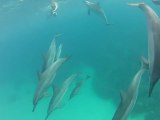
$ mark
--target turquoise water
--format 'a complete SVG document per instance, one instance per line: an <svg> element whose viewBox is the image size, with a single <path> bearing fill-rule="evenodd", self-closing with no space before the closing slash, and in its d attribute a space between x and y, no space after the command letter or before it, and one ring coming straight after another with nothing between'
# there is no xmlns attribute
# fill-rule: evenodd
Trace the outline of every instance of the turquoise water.
<svg viewBox="0 0 160 120"><path fill-rule="evenodd" d="M108 19L113 25L106 26L104 21L98 16L93 13L89 16L87 13L87 9L82 0L70 0L60 3L57 17L51 15L48 5L50 4L50 0L38 0L40 1L26 0L22 1L16 0L0 0L0 67L0 120L44 120L51 96L47 97L40 101L34 113L32 111L33 105L32 103L33 97L38 80L37 79L37 71L41 70L42 62L42 56L48 49L53 38L57 34L61 33L64 34L57 39L57 44L63 43L62 56L66 56L71 55L71 59L65 63L56 76L56 80L61 82L72 73L80 72L91 75L91 79L86 81L82 87L79 94L69 101L64 99L63 107L53 112L48 119L49 120L111 120L120 101L120 90L126 90L133 77L139 69L140 65L140 58L143 54L147 58L147 29L146 18L143 13L137 8L133 8L126 5L126 3L133 2L137 2L140 0L99 0L100 5L104 8ZM152 97L148 99L148 87L149 89L148 73L145 73L143 77L137 102L128 120L159 120L160 102L159 104L160 96L160 86L159 82L154 91ZM159 6L155 6L150 0L146 0L145 3L149 4L159 14ZM50 93L53 89L49 89ZM71 89L69 89L68 95Z"/></svg>

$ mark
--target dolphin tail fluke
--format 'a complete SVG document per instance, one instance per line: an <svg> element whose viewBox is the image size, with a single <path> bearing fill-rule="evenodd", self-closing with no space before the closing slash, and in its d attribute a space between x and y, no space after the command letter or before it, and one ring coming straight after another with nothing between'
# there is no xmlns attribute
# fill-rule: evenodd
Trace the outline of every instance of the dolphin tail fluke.
<svg viewBox="0 0 160 120"><path fill-rule="evenodd" d="M144 69L149 69L149 63L147 59L142 56L141 59L141 68Z"/></svg>
<svg viewBox="0 0 160 120"><path fill-rule="evenodd" d="M57 16L57 12L52 11L54 12L51 13L55 16Z"/></svg>

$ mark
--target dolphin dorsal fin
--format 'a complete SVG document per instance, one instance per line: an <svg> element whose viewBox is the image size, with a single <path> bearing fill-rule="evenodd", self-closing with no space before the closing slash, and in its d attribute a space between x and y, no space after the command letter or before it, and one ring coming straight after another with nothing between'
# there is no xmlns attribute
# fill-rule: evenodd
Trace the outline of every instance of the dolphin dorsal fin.
<svg viewBox="0 0 160 120"><path fill-rule="evenodd" d="M125 92L121 90L120 93L122 104L126 98L126 92Z"/></svg>

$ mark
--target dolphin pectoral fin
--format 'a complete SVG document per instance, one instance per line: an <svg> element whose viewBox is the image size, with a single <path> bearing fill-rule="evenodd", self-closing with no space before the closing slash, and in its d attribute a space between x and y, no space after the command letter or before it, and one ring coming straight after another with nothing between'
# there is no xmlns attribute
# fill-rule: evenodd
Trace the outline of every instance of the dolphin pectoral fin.
<svg viewBox="0 0 160 120"><path fill-rule="evenodd" d="M88 9L88 15L90 15L90 9Z"/></svg>
<svg viewBox="0 0 160 120"><path fill-rule="evenodd" d="M141 56L141 68L148 69L149 69L149 63L147 59L145 57Z"/></svg>
<svg viewBox="0 0 160 120"><path fill-rule="evenodd" d="M126 98L126 93L125 92L121 90L120 93L122 104Z"/></svg>

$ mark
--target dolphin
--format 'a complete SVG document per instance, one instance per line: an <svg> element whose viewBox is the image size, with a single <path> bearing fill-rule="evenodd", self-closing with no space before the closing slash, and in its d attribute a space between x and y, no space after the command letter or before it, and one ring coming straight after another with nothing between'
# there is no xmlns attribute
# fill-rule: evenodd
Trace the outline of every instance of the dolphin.
<svg viewBox="0 0 160 120"><path fill-rule="evenodd" d="M87 0L85 0L84 3L88 8L88 13L90 16L90 11L92 11L102 17L105 21L107 25L110 25L107 18L105 13L103 9L100 7L99 3L92 2Z"/></svg>
<svg viewBox="0 0 160 120"><path fill-rule="evenodd" d="M82 86L84 81L83 80L79 80L81 81L78 81L76 85L72 91L69 97L69 100L73 98L74 96L78 94Z"/></svg>
<svg viewBox="0 0 160 120"><path fill-rule="evenodd" d="M45 96L48 89L52 84L57 70L61 67L63 63L67 61L69 58L70 57L67 57L63 58L59 58L58 60L51 64L51 66L42 73L40 74L39 78L39 82L35 92L33 100L33 104L34 106L32 111L34 111L37 105L37 104L39 101L40 100Z"/></svg>
<svg viewBox="0 0 160 120"><path fill-rule="evenodd" d="M128 5L133 6L139 7L142 11L144 11L145 14L147 18L148 24L148 55L149 71L149 75L150 85L149 92L149 96L151 96L153 90L160 77L160 22L159 17L153 9L148 5L144 3L140 3L132 4L132 3Z"/></svg>
<svg viewBox="0 0 160 120"><path fill-rule="evenodd" d="M56 43L56 38L60 36L61 35L63 34L58 34L56 35L55 35L47 52L44 56L43 54L43 58L44 64L43 62L42 72L46 70L44 69L46 69L54 62L60 57L61 53L62 52L58 52L61 51L62 47L57 48ZM62 46L61 43L60 46ZM56 57L59 56L58 58Z"/></svg>
<svg viewBox="0 0 160 120"><path fill-rule="evenodd" d="M160 5L160 0L152 0L153 3L157 5Z"/></svg>
<svg viewBox="0 0 160 120"><path fill-rule="evenodd" d="M69 97L69 100L73 98L74 96L78 94L84 82L83 78L82 80L78 81L76 85L73 89ZM90 76L88 74L85 79L86 80L90 78Z"/></svg>
<svg viewBox="0 0 160 120"><path fill-rule="evenodd" d="M57 15L57 11L59 7L58 2L57 0L52 0L51 3L51 10L53 15L56 16Z"/></svg>
<svg viewBox="0 0 160 120"><path fill-rule="evenodd" d="M63 82L60 88L53 96L50 101L46 117L45 116L45 120L47 120L49 116L55 109L59 108L62 100L68 89L74 80L78 75L79 74L74 74L72 75Z"/></svg>
<svg viewBox="0 0 160 120"><path fill-rule="evenodd" d="M121 91L120 97L121 95L121 101L118 108L115 113L112 119L113 120L127 120L127 119L133 108L136 102L139 91L139 86L141 81L141 77L147 68L148 66L144 59L143 57L141 60L141 67L139 71L137 72L129 86L128 90L124 92Z"/></svg>

